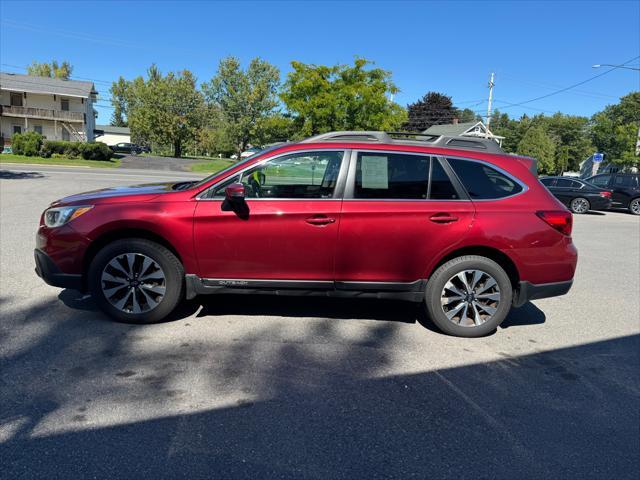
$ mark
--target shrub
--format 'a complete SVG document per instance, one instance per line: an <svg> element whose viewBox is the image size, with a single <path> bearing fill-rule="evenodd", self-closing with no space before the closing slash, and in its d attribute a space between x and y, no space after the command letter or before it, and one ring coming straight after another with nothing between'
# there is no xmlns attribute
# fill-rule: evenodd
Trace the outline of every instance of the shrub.
<svg viewBox="0 0 640 480"><path fill-rule="evenodd" d="M14 134L12 137L12 150L15 154L29 156L36 156L39 154L43 141L43 136L36 132L30 131L32 132L26 132L22 134Z"/></svg>
<svg viewBox="0 0 640 480"><path fill-rule="evenodd" d="M93 143L88 143L80 144L80 153L83 158L89 160L99 160L103 161L108 160L112 157L113 153L111 149L105 144L101 142L97 142Z"/></svg>
<svg viewBox="0 0 640 480"><path fill-rule="evenodd" d="M100 142L90 143L86 143L63 141L45 141L39 154L45 158L49 158L53 155L61 155L72 158L77 158L82 157L82 159L107 161L112 157L113 153L109 147L105 144Z"/></svg>

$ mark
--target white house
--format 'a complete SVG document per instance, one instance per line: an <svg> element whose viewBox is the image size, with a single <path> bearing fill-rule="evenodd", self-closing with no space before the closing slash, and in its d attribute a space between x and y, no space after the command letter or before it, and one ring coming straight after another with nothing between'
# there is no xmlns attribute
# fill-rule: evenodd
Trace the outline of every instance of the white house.
<svg viewBox="0 0 640 480"><path fill-rule="evenodd" d="M452 124L438 125L433 125L423 132L426 134L450 136L459 136L472 137L491 138L499 144L502 145L502 141L504 137L493 134L482 121L479 121L460 123L455 118Z"/></svg>
<svg viewBox="0 0 640 480"><path fill-rule="evenodd" d="M96 113L93 108L97 93L93 83L80 81L56 79L18 74L0 72L0 133L2 144L9 143L13 134L29 131L35 131L52 140L94 141L94 134Z"/></svg>
<svg viewBox="0 0 640 480"><path fill-rule="evenodd" d="M95 134L95 140L106 144L110 146L120 143L131 143L130 132L129 127L120 127L108 125L96 125Z"/></svg>

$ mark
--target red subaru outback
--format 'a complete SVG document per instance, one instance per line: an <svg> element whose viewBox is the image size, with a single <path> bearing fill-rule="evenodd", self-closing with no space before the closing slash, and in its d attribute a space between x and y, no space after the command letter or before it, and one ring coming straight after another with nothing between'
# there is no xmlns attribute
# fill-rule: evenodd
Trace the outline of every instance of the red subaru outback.
<svg viewBox="0 0 640 480"><path fill-rule="evenodd" d="M492 332L503 321L512 306L520 306L528 300L565 294L571 287L578 255L571 238L572 214L537 180L535 160L504 154L493 140L368 132L335 132L265 150L201 181L112 188L71 196L53 203L42 215L35 253L37 272L50 285L90 292L104 311L120 321L147 323L163 320L183 298L216 293L261 293L369 298L394 298L424 303L432 320L446 333L470 338Z"/></svg>

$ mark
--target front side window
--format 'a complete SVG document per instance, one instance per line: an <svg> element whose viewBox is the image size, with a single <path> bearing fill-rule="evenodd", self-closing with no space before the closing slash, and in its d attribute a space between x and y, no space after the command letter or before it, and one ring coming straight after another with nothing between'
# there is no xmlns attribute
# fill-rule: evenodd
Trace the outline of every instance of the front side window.
<svg viewBox="0 0 640 480"><path fill-rule="evenodd" d="M554 184L556 179L551 177L546 177L548 178L544 178L540 179L540 182L547 187L552 187Z"/></svg>
<svg viewBox="0 0 640 480"><path fill-rule="evenodd" d="M401 200L442 199L457 199L458 195L445 172L436 158L431 156L374 152L362 152L357 155L356 176L354 194L354 198L371 199L397 199ZM431 189L429 185L430 171L431 169Z"/></svg>
<svg viewBox="0 0 640 480"><path fill-rule="evenodd" d="M580 188L575 186L575 182L571 180L563 178L558 178L556 186L562 188Z"/></svg>
<svg viewBox="0 0 640 480"><path fill-rule="evenodd" d="M448 161L451 166L466 189L471 199L498 199L514 195L523 191L523 187L512 179L486 164L480 162L450 158Z"/></svg>
<svg viewBox="0 0 640 480"><path fill-rule="evenodd" d="M313 152L297 153L276 158L246 171L226 181L213 192L213 198L224 198L226 186L232 183L242 183L245 187L245 198L318 199L328 199L333 198L344 153L343 151L323 151Z"/></svg>

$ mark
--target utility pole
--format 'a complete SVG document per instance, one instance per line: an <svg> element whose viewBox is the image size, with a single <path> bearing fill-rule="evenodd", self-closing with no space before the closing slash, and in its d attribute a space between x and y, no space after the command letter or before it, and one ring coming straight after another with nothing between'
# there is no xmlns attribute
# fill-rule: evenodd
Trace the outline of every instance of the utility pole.
<svg viewBox="0 0 640 480"><path fill-rule="evenodd" d="M491 114L493 94L494 80L494 73L492 72L490 77L489 86L489 94L487 111L486 126L487 131L485 133L485 138L488 138L490 122L491 120Z"/></svg>

